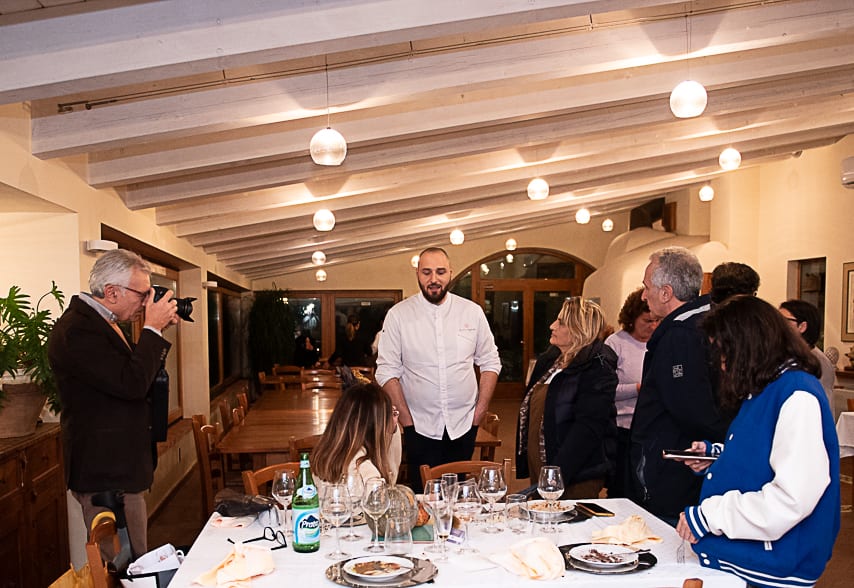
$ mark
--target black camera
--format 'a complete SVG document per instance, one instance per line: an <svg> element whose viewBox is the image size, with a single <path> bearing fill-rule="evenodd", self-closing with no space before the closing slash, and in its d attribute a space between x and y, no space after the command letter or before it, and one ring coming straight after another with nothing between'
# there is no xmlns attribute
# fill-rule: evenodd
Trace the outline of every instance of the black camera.
<svg viewBox="0 0 854 588"><path fill-rule="evenodd" d="M191 316L193 309L192 302L196 300L196 298L190 297L184 298L173 298L177 304L177 315L185 321L194 322ZM153 299L154 302L159 301L166 293L169 289L162 286L154 285L153 288L155 292Z"/></svg>

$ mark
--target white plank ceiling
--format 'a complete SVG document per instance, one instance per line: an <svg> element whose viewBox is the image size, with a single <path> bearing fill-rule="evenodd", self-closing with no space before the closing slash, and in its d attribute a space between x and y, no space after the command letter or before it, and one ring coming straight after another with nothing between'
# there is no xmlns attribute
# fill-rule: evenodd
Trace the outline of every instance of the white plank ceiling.
<svg viewBox="0 0 854 588"><path fill-rule="evenodd" d="M745 167L834 142L854 131L854 0L705 1L631 0L269 0L91 1L0 0L0 103L32 102L32 153L43 159L85 154L90 184L117 190L130 210L155 208L156 220L249 278L263 278L308 268L313 250L324 250L330 265L447 243L450 230L462 228L468 239L557 224L584 205L594 214L592 223L672 190L697 187L722 173L716 160L723 147L737 147ZM703 82L709 93L708 109L698 118L679 120L668 109L669 92L687 77ZM328 123L348 138L348 156L340 167L317 166L308 155L309 139ZM329 234L313 230L312 215L321 207L334 211L338 222ZM548 200L529 201L525 186L538 175L552 186Z"/></svg>

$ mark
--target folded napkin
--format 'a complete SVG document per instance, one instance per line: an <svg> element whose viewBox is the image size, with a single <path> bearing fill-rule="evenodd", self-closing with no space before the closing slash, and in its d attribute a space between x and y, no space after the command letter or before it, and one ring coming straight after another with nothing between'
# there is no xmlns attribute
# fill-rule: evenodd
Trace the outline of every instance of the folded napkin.
<svg viewBox="0 0 854 588"><path fill-rule="evenodd" d="M215 586L219 588L248 588L252 577L271 573L275 568L270 548L266 547L245 545L241 543L236 543L231 551L224 560L206 572L197 577L193 582L206 586Z"/></svg>
<svg viewBox="0 0 854 588"><path fill-rule="evenodd" d="M231 528L243 528L253 523L256 519L256 515L251 515L235 517L231 517L225 516L217 512L214 512L209 523L214 527Z"/></svg>
<svg viewBox="0 0 854 588"><path fill-rule="evenodd" d="M490 560L517 575L538 580L553 580L561 577L565 568L564 557L558 548L548 539L540 537L526 539L511 545L508 550L494 553L489 556Z"/></svg>
<svg viewBox="0 0 854 588"><path fill-rule="evenodd" d="M617 525L611 525L592 533L592 543L606 543L613 544L634 545L647 542L653 542L657 543L663 540L659 537L654 535L642 517L638 515L632 515Z"/></svg>

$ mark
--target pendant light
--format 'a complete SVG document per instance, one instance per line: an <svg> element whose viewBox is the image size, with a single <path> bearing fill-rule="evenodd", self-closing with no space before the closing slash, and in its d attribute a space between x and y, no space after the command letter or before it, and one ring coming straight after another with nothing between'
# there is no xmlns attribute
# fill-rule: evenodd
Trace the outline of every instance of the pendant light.
<svg viewBox="0 0 854 588"><path fill-rule="evenodd" d="M719 164L722 169L726 171L730 171L739 168L742 160L740 152L736 148L729 147L722 151L719 157Z"/></svg>
<svg viewBox="0 0 854 588"><path fill-rule="evenodd" d="M330 231L334 228L335 222L335 216L329 209L320 209L313 215L313 224L315 229L319 231L326 232Z"/></svg>
<svg viewBox="0 0 854 588"><path fill-rule="evenodd" d="M585 208L582 208L577 211L575 215L575 219L578 224L585 224L589 223L591 216L589 210Z"/></svg>
<svg viewBox="0 0 854 588"><path fill-rule="evenodd" d="M505 249L509 251L513 251L516 250L517 246L517 242L514 238L510 238L506 240L505 245Z"/></svg>
<svg viewBox="0 0 854 588"><path fill-rule="evenodd" d="M463 231L459 229L454 229L450 234L450 243L454 245L461 245L464 241L465 237Z"/></svg>
<svg viewBox="0 0 854 588"><path fill-rule="evenodd" d="M686 14L686 63L688 67L688 79L678 84L671 93L669 102L671 111L677 118L691 118L699 116L703 113L707 105L707 93L703 85L694 80L690 79L691 27L690 18Z"/></svg>
<svg viewBox="0 0 854 588"><path fill-rule="evenodd" d="M417 268L420 261L420 256L416 254L415 256L414 254L410 260L410 264L413 268Z"/></svg>
<svg viewBox="0 0 854 588"><path fill-rule="evenodd" d="M527 192L529 199L534 200L542 200L547 198L549 194L549 185L546 180L538 177L531 180L528 185Z"/></svg>
<svg viewBox="0 0 854 588"><path fill-rule="evenodd" d="M327 259L325 253L321 251L315 251L312 255L312 264L319 266L325 264Z"/></svg>
<svg viewBox="0 0 854 588"><path fill-rule="evenodd" d="M322 269L317 270L317 271L315 275L317 281L319 282L323 282L327 280L327 272Z"/></svg>
<svg viewBox="0 0 854 588"><path fill-rule="evenodd" d="M614 225L613 220L609 218L607 218L603 220L602 225L602 230L605 232L609 232L613 231Z"/></svg>
<svg viewBox="0 0 854 588"><path fill-rule="evenodd" d="M341 164L346 157L347 149L347 143L343 136L337 131L331 128L330 123L329 89L328 70L328 64L325 69L327 114L327 127L318 131L312 138L310 142L310 154L313 161L318 165L331 166L336 166Z"/></svg>
<svg viewBox="0 0 854 588"><path fill-rule="evenodd" d="M713 200L715 194L714 190L710 184L706 184L700 188L698 196L700 201L704 202L708 202Z"/></svg>

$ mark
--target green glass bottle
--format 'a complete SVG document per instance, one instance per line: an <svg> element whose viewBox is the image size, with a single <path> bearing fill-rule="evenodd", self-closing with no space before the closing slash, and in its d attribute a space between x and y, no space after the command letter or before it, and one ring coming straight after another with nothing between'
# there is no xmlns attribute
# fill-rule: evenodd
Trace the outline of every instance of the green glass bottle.
<svg viewBox="0 0 854 588"><path fill-rule="evenodd" d="M319 513L319 499L317 489L313 481L307 453L302 453L300 460L300 470L292 503L293 521L293 547L296 552L306 553L318 551L320 544L321 523Z"/></svg>

